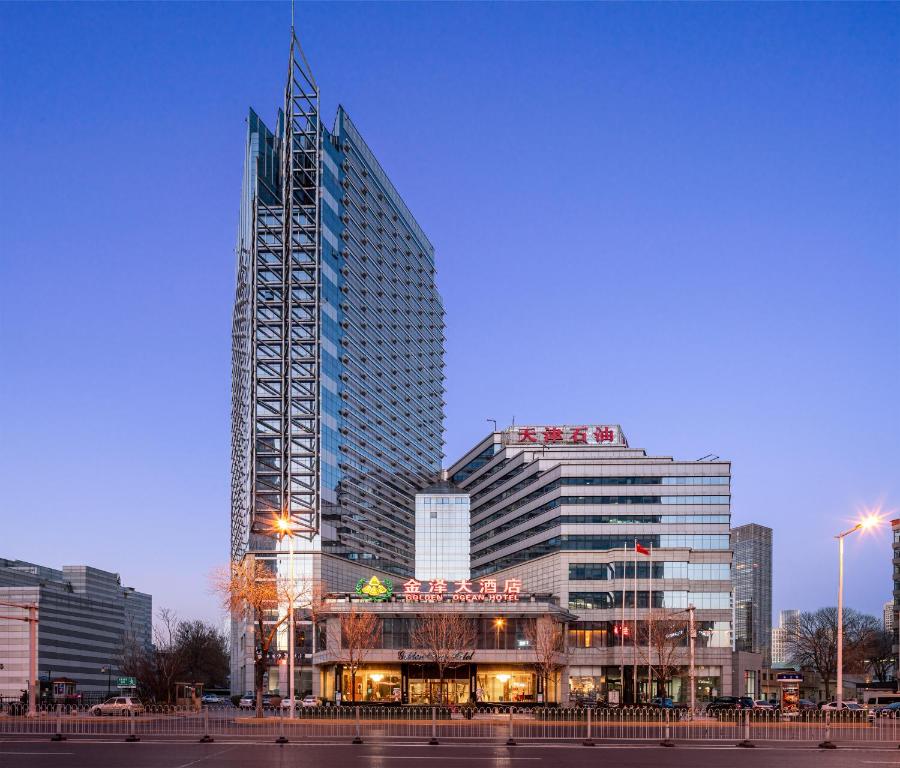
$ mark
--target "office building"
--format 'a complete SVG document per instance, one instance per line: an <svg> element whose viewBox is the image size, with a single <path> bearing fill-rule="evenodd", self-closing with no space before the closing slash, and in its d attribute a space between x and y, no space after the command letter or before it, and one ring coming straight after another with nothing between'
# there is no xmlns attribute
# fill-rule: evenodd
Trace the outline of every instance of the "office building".
<svg viewBox="0 0 900 768"><path fill-rule="evenodd" d="M237 278L232 331L232 470L231 559L254 556L286 575L286 543L271 535L275 518L290 514L297 578L323 583L329 589L349 589L368 572L406 577L414 575L415 493L432 482L441 467L443 435L443 309L435 282L434 248L342 106L330 131L320 121L318 85L292 32L285 102L270 130L252 109L249 114L237 249ZM232 685L235 692L252 688L254 642L241 622L234 622L232 637ZM283 672L266 676L269 690L287 690Z"/></svg>
<svg viewBox="0 0 900 768"><path fill-rule="evenodd" d="M800 611L795 609L780 611L779 627L771 629L771 667L791 667L791 637L799 630Z"/></svg>
<svg viewBox="0 0 900 768"><path fill-rule="evenodd" d="M766 665L770 664L770 647L772 627L772 529L765 526L751 523L733 528L732 543L734 551L733 578L734 590L735 620L734 633L736 650L761 654Z"/></svg>
<svg viewBox="0 0 900 768"><path fill-rule="evenodd" d="M470 519L468 494L461 491L447 480L446 472L442 472L439 481L415 496L416 519L415 524L415 579L420 580L444 579L448 581L468 579L470 574L469 547L469 533Z"/></svg>
<svg viewBox="0 0 900 768"><path fill-rule="evenodd" d="M122 585L119 575L87 566L65 566L60 570L21 561L0 558L0 601L24 606L36 604L38 618L37 651L38 679L47 682L62 677L74 681L78 693L98 693L107 691L111 681L113 685L124 655L149 650L152 646L152 596ZM29 628L27 622L17 619L28 615L25 610L4 605L0 622L0 696L18 696L27 689L29 673Z"/></svg>
<svg viewBox="0 0 900 768"><path fill-rule="evenodd" d="M894 601L891 600L884 603L883 608L883 629L889 633L893 633L894 625Z"/></svg>
<svg viewBox="0 0 900 768"><path fill-rule="evenodd" d="M575 619L568 624L568 654L561 680L560 700L642 701L664 692L684 702L690 699L686 674L688 605L694 606L697 631L696 690L698 701L732 693L732 600L730 522L730 463L726 461L682 461L630 447L619 425L513 427L490 434L449 468L450 479L471 498L471 566L473 579L489 576L499 584L517 578L533 592L551 594ZM671 653L645 649L649 626L653 636L669 622L662 643L675 645ZM654 671L648 681L648 657ZM667 666L662 656L678 662Z"/></svg>

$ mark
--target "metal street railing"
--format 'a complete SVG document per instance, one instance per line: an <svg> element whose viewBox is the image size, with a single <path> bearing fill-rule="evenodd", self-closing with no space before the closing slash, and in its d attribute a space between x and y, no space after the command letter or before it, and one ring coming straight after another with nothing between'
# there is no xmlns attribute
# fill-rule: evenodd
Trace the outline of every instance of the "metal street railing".
<svg viewBox="0 0 900 768"><path fill-rule="evenodd" d="M231 706L194 708L148 705L138 710L99 715L96 707L43 707L31 718L19 707L0 712L0 737L23 735L61 739L87 737L115 740L151 739L284 741L384 742L397 741L439 744L447 742L480 742L502 744L552 743L577 743L589 745L606 742L658 743L668 745L703 742L749 745L759 742L788 742L811 745L900 744L900 718L876 716L867 712L832 712L812 711L783 716L779 711L724 710L691 712L685 709L620 708L547 708L519 709L515 707L394 707L355 705L298 708L292 720L286 710L268 710L258 719L253 710L241 710Z"/></svg>

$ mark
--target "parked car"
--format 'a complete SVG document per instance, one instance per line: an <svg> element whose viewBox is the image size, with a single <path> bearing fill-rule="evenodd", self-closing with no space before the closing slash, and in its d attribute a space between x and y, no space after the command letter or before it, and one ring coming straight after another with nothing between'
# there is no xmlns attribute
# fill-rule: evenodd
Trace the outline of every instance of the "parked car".
<svg viewBox="0 0 900 768"><path fill-rule="evenodd" d="M837 702L831 702L823 703L820 708L824 711L836 711L839 709L843 711L864 711L862 706L855 702L850 702L842 701L840 707L838 706Z"/></svg>
<svg viewBox="0 0 900 768"><path fill-rule="evenodd" d="M320 706L319 699L311 695L307 695L302 699L301 704L302 707L315 707Z"/></svg>
<svg viewBox="0 0 900 768"><path fill-rule="evenodd" d="M276 694L263 694L262 700L263 708L266 709L277 709L281 705L282 697Z"/></svg>
<svg viewBox="0 0 900 768"><path fill-rule="evenodd" d="M131 697L113 697L103 702L93 706L89 710L91 714L96 716L109 715L115 715L126 716L139 715L144 712L144 708L138 699Z"/></svg>
<svg viewBox="0 0 900 768"><path fill-rule="evenodd" d="M253 709L256 703L255 696L254 692L246 692L241 698L238 705L240 709Z"/></svg>
<svg viewBox="0 0 900 768"><path fill-rule="evenodd" d="M895 718L900 716L900 701L877 707L873 711L874 716L879 717Z"/></svg>
<svg viewBox="0 0 900 768"><path fill-rule="evenodd" d="M719 696L707 705L706 711L711 712L752 709L754 703L752 697Z"/></svg>
<svg viewBox="0 0 900 768"><path fill-rule="evenodd" d="M289 710L291 706L291 697L287 696L282 699L280 706L283 710ZM294 699L294 709L299 709L302 705L302 700L296 697Z"/></svg>
<svg viewBox="0 0 900 768"><path fill-rule="evenodd" d="M774 711L776 707L773 703L765 700L755 700L752 704L752 709L759 711Z"/></svg>
<svg viewBox="0 0 900 768"><path fill-rule="evenodd" d="M216 694L207 693L202 696L201 700L202 704L209 705L219 705L223 703L223 699Z"/></svg>
<svg viewBox="0 0 900 768"><path fill-rule="evenodd" d="M674 709L675 705L673 699L666 697L655 697L650 701L650 706L657 709Z"/></svg>
<svg viewBox="0 0 900 768"><path fill-rule="evenodd" d="M816 710L817 708L816 703L809 699L799 699L797 703L797 709L800 711Z"/></svg>

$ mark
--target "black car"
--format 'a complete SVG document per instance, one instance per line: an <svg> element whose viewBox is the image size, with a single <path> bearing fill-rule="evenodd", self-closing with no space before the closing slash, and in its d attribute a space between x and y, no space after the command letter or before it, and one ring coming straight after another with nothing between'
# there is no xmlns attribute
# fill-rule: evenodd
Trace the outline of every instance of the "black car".
<svg viewBox="0 0 900 768"><path fill-rule="evenodd" d="M753 709L753 699L749 697L721 696L716 698L707 705L706 712L732 711L748 709Z"/></svg>

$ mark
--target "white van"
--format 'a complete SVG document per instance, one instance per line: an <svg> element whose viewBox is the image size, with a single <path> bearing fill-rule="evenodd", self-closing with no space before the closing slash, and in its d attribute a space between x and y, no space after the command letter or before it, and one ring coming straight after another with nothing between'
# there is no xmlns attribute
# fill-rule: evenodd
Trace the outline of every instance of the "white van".
<svg viewBox="0 0 900 768"><path fill-rule="evenodd" d="M900 701L900 693L890 693L882 691L866 691L861 696L862 702L864 707L869 710L888 705Z"/></svg>

